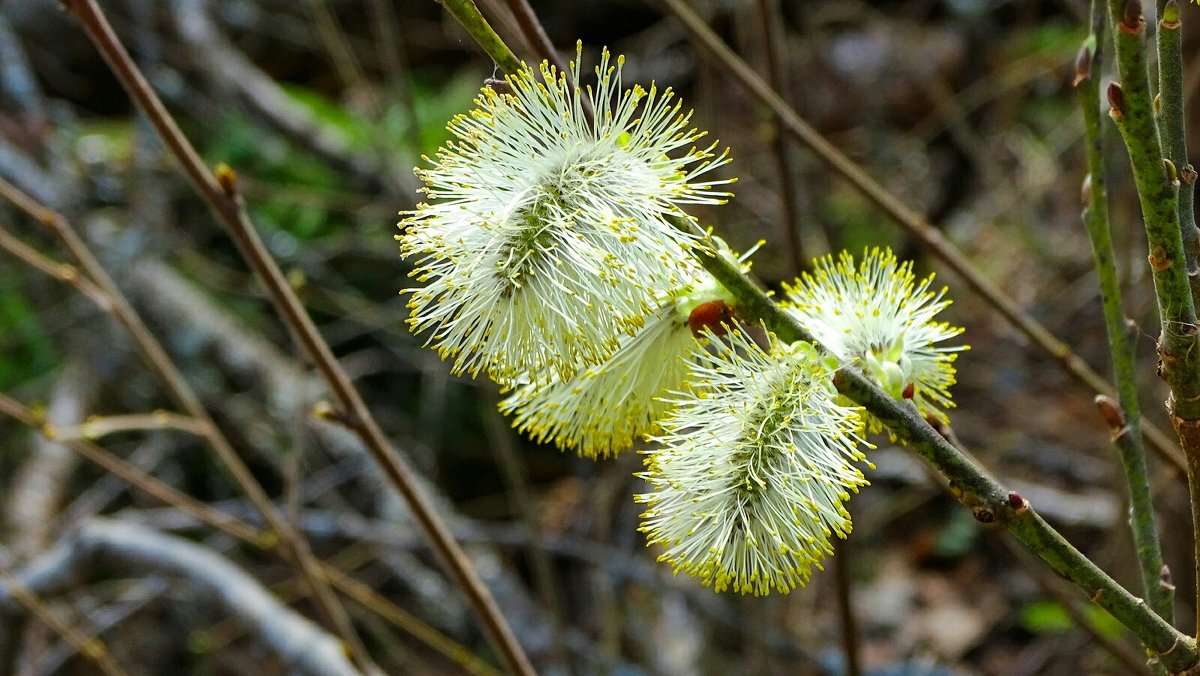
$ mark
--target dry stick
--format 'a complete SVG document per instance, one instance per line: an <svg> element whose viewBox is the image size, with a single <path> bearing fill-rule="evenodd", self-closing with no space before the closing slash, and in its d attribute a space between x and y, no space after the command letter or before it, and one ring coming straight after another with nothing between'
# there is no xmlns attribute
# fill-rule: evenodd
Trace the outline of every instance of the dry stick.
<svg viewBox="0 0 1200 676"><path fill-rule="evenodd" d="M527 0L504 0L507 6L513 15L525 38L536 50L540 58L547 61L562 72L567 72L568 68L555 49L539 19Z"/></svg>
<svg viewBox="0 0 1200 676"><path fill-rule="evenodd" d="M858 635L857 625L851 600L851 575L848 555L849 543L843 539L835 539L833 561L835 577L835 585L842 649L845 661L844 672L847 676L859 676L862 672L859 658Z"/></svg>
<svg viewBox="0 0 1200 676"><path fill-rule="evenodd" d="M177 536L168 535L135 523L95 518L76 528L47 553L31 562L20 574L20 579L31 588L46 593L64 590L97 574L122 576L129 570L186 579L203 603L214 603L228 614L236 617L281 659L288 673L328 676L351 676L359 673L348 657L344 642L269 595L263 587L243 570L211 549Z"/></svg>
<svg viewBox="0 0 1200 676"><path fill-rule="evenodd" d="M57 441L74 440L85 440L94 441L110 434L135 431L174 430L185 432L203 438L207 430L202 423L190 417L160 410L148 413L90 417L81 424L69 426L60 426L55 429L55 437Z"/></svg>
<svg viewBox="0 0 1200 676"><path fill-rule="evenodd" d="M487 396L488 411L485 422L490 445L497 463L501 468L509 499L528 534L527 550L538 595L548 614L553 636L553 657L562 668L569 670L570 663L564 638L562 603L557 592L559 585L551 560L542 544L535 503L530 493L526 466L516 446L512 428L498 410L498 402L490 390Z"/></svg>
<svg viewBox="0 0 1200 676"><path fill-rule="evenodd" d="M660 0L707 51L725 66L736 80L773 111L788 130L821 159L912 235L924 247L947 265L1015 327L1051 356L1077 380L1097 392L1113 396L1111 385L1033 318L1021 310L1014 300L978 273L960 250L923 217L902 203L826 140L797 114L762 78L739 57L681 0ZM1186 465L1174 442L1162 431L1147 423L1142 430L1161 457L1185 473Z"/></svg>
<svg viewBox="0 0 1200 676"><path fill-rule="evenodd" d="M220 531L260 547L265 546L272 538L252 527L168 485L94 444L77 440L60 441L74 452L130 485L135 487L163 503L172 505ZM40 431L47 439L56 439L55 429L27 407L0 392L0 413Z"/></svg>
<svg viewBox="0 0 1200 676"><path fill-rule="evenodd" d="M412 475L390 444L361 397L310 319L249 221L236 189L234 172L224 167L219 180L210 172L130 58L94 0L63 0L65 9L79 20L142 113L146 116L194 186L235 241L241 253L262 281L279 313L308 352L345 412L352 429L408 504L452 578L467 597L508 672L532 675L533 668L494 600L463 551L421 492Z"/></svg>
<svg viewBox="0 0 1200 676"><path fill-rule="evenodd" d="M795 173L785 136L776 121L772 131L771 147L779 179L782 208L782 219L789 251L789 274L797 277L806 260L801 235L800 208L794 177ZM783 57L780 53L777 31L779 5L773 0L757 0L757 12L769 85L774 90L782 93L786 77Z"/></svg>
<svg viewBox="0 0 1200 676"><path fill-rule="evenodd" d="M65 218L29 197L5 180L0 179L0 197L9 201L50 230L60 239L101 292L102 300L96 303L108 312L127 330L146 359L158 373L172 398L199 426L210 447L278 537L277 546L282 557L296 567L317 601L318 606L342 639L346 641L360 666L370 665L369 655L356 634L344 609L317 569L314 556L302 535L287 522L216 424L157 339L153 335L104 268Z"/></svg>
<svg viewBox="0 0 1200 676"><path fill-rule="evenodd" d="M7 251L30 266L60 281L70 285L106 312L111 310L111 301L102 290L79 272L75 266L53 260L25 244L0 226L0 249ZM0 178L0 184L9 185Z"/></svg>
<svg viewBox="0 0 1200 676"><path fill-rule="evenodd" d="M235 517L224 513L178 490L128 462L93 444L71 440L64 445L120 480L162 503L186 513L201 523L255 547L266 547L275 537ZM356 601L374 610L396 626L473 673L489 676L495 671L464 647L379 595L375 591L327 563L318 560L323 575L335 587ZM0 392L0 413L44 434L53 435L54 431L34 411Z"/></svg>
<svg viewBox="0 0 1200 676"><path fill-rule="evenodd" d="M0 581L7 589L8 594L44 624L60 636L78 652L94 663L101 671L109 676L126 676L126 672L119 666L101 639L97 637L89 638L55 616L44 601L13 577L7 569L0 565Z"/></svg>

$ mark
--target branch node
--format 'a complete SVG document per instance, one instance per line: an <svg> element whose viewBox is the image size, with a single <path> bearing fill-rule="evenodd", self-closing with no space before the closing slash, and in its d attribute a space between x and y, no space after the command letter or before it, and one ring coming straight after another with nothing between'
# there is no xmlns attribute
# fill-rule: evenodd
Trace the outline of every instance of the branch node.
<svg viewBox="0 0 1200 676"><path fill-rule="evenodd" d="M1118 23L1118 27L1122 32L1133 35L1138 35L1144 32L1145 26L1145 21L1142 9L1141 0L1126 0L1123 8L1121 20Z"/></svg>
<svg viewBox="0 0 1200 676"><path fill-rule="evenodd" d="M1151 268L1155 272L1162 272L1170 267L1173 262L1162 245L1156 245L1151 251L1148 257L1148 262Z"/></svg>
<svg viewBox="0 0 1200 676"><path fill-rule="evenodd" d="M1111 397L1104 395L1097 395L1094 400L1097 409L1107 425L1114 438L1120 435L1126 424L1126 415L1117 401Z"/></svg>
<svg viewBox="0 0 1200 676"><path fill-rule="evenodd" d="M218 183L225 195L231 199L236 199L238 193L236 172L227 164L223 162L217 164L214 170L215 176Z"/></svg>
<svg viewBox="0 0 1200 676"><path fill-rule="evenodd" d="M1175 30L1180 28L1181 24L1181 14L1176 0L1169 0L1163 7L1160 23L1160 28L1167 30Z"/></svg>

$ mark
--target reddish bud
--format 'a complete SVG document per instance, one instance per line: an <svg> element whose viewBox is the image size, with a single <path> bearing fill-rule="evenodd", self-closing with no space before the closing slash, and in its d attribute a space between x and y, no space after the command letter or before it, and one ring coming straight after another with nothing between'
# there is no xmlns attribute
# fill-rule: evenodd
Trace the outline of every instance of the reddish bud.
<svg viewBox="0 0 1200 676"><path fill-rule="evenodd" d="M688 323L694 336L698 336L706 330L716 336L726 335L728 325L732 320L735 309L722 300L715 300L699 304L693 309L688 318Z"/></svg>
<svg viewBox="0 0 1200 676"><path fill-rule="evenodd" d="M1116 434L1122 430L1126 424L1126 416L1116 400L1105 395L1097 395L1094 400L1097 409L1112 433Z"/></svg>
<svg viewBox="0 0 1200 676"><path fill-rule="evenodd" d="M1123 116L1124 112L1124 97L1123 90L1120 84L1114 81L1109 86L1107 90L1107 98L1110 105L1110 109L1109 113L1111 117L1116 118Z"/></svg>
<svg viewBox="0 0 1200 676"><path fill-rule="evenodd" d="M1142 10L1141 0L1126 0L1123 8L1121 20L1118 24L1118 28L1123 32L1130 34L1137 34L1143 31L1145 23L1144 16Z"/></svg>
<svg viewBox="0 0 1200 676"><path fill-rule="evenodd" d="M905 386L902 392L903 399L908 400L912 400L915 394L915 383L909 381Z"/></svg>
<svg viewBox="0 0 1200 676"><path fill-rule="evenodd" d="M1007 498L1009 506L1017 513L1019 514L1025 511L1029 507L1027 502L1017 491L1012 491L1008 493Z"/></svg>
<svg viewBox="0 0 1200 676"><path fill-rule="evenodd" d="M1091 74L1093 57L1090 44L1084 44L1079 50L1075 63L1075 76L1073 82L1073 86L1077 86L1082 82L1090 78Z"/></svg>
<svg viewBox="0 0 1200 676"><path fill-rule="evenodd" d="M1175 590L1175 586L1169 566L1163 565L1160 572L1160 579L1159 583L1162 588L1171 591Z"/></svg>
<svg viewBox="0 0 1200 676"><path fill-rule="evenodd" d="M236 172L228 165L221 161L215 168L215 176L218 183L225 195L233 198L237 193L237 185L236 187L237 177Z"/></svg>

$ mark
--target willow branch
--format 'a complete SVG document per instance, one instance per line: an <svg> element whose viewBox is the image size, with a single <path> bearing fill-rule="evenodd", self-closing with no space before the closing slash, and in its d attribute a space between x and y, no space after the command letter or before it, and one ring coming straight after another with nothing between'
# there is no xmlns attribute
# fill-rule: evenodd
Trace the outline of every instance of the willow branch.
<svg viewBox="0 0 1200 676"><path fill-rule="evenodd" d="M1157 36L1159 98L1157 116L1160 137L1166 157L1178 168L1181 187L1178 198L1178 210L1186 269L1195 302L1200 302L1200 232L1196 224L1194 210L1194 189L1197 173L1189 161L1187 152L1184 107L1185 95L1183 82L1182 31L1182 17L1177 0L1169 0L1164 3L1159 0L1160 17Z"/></svg>
<svg viewBox="0 0 1200 676"><path fill-rule="evenodd" d="M508 73L514 73L521 68L521 62L499 36L479 11L473 0L441 0L442 4L467 32L471 37L492 59L501 70Z"/></svg>
<svg viewBox="0 0 1200 676"><path fill-rule="evenodd" d="M790 106L747 64L726 45L683 0L658 0L673 14L706 52L724 66L737 82L756 98L771 109L786 130L883 212L904 228L926 252L940 260L964 280L970 288L996 310L1002 317L1058 363L1068 374L1096 393L1114 396L1115 392L1110 384L1093 370L1066 345L1021 308L1016 301L979 273L961 251L922 216L904 204L823 137ZM1182 471L1186 470L1184 461L1170 437L1147 422L1143 428L1146 437L1163 458Z"/></svg>
<svg viewBox="0 0 1200 676"><path fill-rule="evenodd" d="M1147 606L1144 600L1134 597L1059 534L1016 492L1008 490L937 433L912 406L898 402L853 368L841 368L833 381L840 392L864 407L932 468L949 480L951 492L981 523L993 523L1004 527L1046 562L1055 571L1073 583L1134 633L1173 672L1192 667L1200 661L1195 640L1181 633ZM761 321L784 342L800 340L815 342L793 317L784 311L746 277L738 265L722 257L696 251L699 261L734 297L740 314L749 321Z"/></svg>
<svg viewBox="0 0 1200 676"><path fill-rule="evenodd" d="M1077 58L1075 84L1085 129L1085 149L1089 168L1083 191L1084 207L1082 218L1088 235L1099 280L1101 301L1113 365L1119 408L1106 397L1098 397L1098 405L1109 425L1125 475L1131 508L1131 526L1145 594L1152 609L1169 622L1173 621L1173 589L1162 581L1164 565L1150 491L1141 428L1142 421L1138 399L1135 359L1136 327L1125 316L1114 256L1108 210L1099 102L1099 69L1101 61L1101 43L1105 24L1103 2L1093 1L1091 32Z"/></svg>

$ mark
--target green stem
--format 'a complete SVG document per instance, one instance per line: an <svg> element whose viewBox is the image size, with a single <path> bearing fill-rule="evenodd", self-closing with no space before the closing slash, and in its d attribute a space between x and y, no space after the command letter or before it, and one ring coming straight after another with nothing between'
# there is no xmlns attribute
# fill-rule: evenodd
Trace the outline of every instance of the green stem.
<svg viewBox="0 0 1200 676"><path fill-rule="evenodd" d="M834 383L841 393L863 406L939 473L949 479L952 493L982 522L1002 525L1049 564L1051 568L1083 590L1088 596L1131 630L1172 671L1181 671L1200 662L1196 641L1178 631L1147 606L1146 602L1133 596L1068 542L1037 514L1025 499L1008 490L965 456L932 428L913 407L899 403L854 369L842 368L835 377ZM814 340L810 334L748 279L735 263L723 257L697 252L698 261L735 297L739 313L747 320L761 321L783 341Z"/></svg>
<svg viewBox="0 0 1200 676"><path fill-rule="evenodd" d="M1085 183L1083 220L1091 243L1095 266L1099 277L1103 312L1112 356L1118 400L1123 413L1113 425L1114 441L1123 467L1129 493L1133 538L1142 576L1144 592L1152 609L1168 622L1173 622L1173 595L1171 586L1161 582L1164 566L1148 479L1135 372L1135 333L1125 316L1114 256L1108 211L1099 106L1099 86L1100 42L1105 20L1102 3L1095 0L1092 4L1092 28L1077 61L1076 87L1085 127L1085 144L1089 173Z"/></svg>
<svg viewBox="0 0 1200 676"><path fill-rule="evenodd" d="M440 0L443 6L453 16L475 41L493 60L500 69L509 74L515 73L522 68L521 62L488 23L472 0Z"/></svg>
<svg viewBox="0 0 1200 676"><path fill-rule="evenodd" d="M1159 1L1160 19L1157 34L1159 93L1158 121L1161 140L1166 155L1179 170L1182 187L1178 197L1178 208L1186 269L1195 303L1200 297L1200 230L1196 225L1194 209L1194 183L1198 174L1188 160L1185 125L1182 44L1182 19L1177 0Z"/></svg>
<svg viewBox="0 0 1200 676"><path fill-rule="evenodd" d="M1158 348L1161 375L1171 389L1168 408L1186 453L1200 453L1200 436L1180 429L1180 425L1200 421L1200 350L1195 349L1198 341L1195 309L1185 268L1178 209L1178 171L1164 157L1154 116L1147 72L1145 41L1145 24L1139 0L1109 0L1109 14L1117 57L1117 69L1122 84L1113 83L1109 89L1110 114L1127 146L1139 198L1150 252L1149 261L1157 297L1161 326Z"/></svg>

